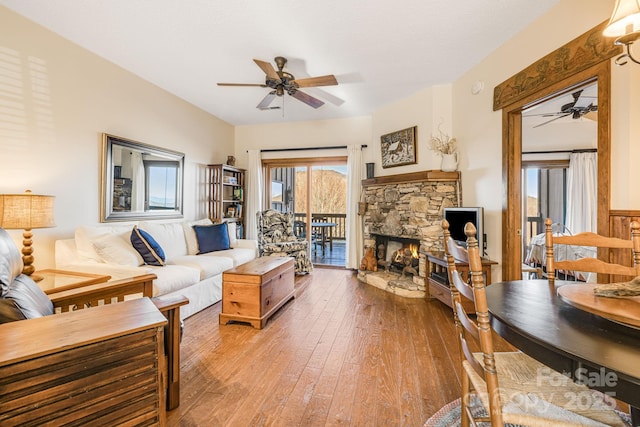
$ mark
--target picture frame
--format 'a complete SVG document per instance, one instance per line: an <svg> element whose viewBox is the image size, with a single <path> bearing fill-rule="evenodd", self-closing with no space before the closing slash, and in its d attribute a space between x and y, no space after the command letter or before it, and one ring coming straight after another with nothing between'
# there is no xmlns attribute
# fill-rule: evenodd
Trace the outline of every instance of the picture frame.
<svg viewBox="0 0 640 427"><path fill-rule="evenodd" d="M381 136L381 145L382 167L387 168L417 163L417 126L412 127L389 133Z"/></svg>

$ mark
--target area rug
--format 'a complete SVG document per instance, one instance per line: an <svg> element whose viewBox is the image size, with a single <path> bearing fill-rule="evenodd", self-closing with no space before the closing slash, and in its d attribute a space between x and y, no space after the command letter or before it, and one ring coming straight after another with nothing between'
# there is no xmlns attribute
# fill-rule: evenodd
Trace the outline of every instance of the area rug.
<svg viewBox="0 0 640 427"><path fill-rule="evenodd" d="M461 427L461 413L460 398L459 398L449 403L436 412L424 425L424 427ZM474 417L482 416L486 416L487 414L479 399L472 395L471 402L471 411ZM617 411L622 420L629 426L631 426L631 421L629 415ZM509 424L504 424L505 427L523 427L517 425ZM490 423L478 423L478 425L490 427Z"/></svg>

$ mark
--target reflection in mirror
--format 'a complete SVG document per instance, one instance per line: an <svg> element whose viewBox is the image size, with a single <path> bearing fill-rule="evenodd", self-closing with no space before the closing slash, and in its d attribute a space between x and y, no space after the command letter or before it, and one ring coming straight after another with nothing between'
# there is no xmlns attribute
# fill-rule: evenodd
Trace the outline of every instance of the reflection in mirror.
<svg viewBox="0 0 640 427"><path fill-rule="evenodd" d="M566 90L544 101L522 109L522 188L523 199L522 222L522 244L523 264L539 267L544 265L545 240L544 235L544 220L550 217L554 225L554 234L573 234L585 231L597 232L597 201L598 93L598 80ZM567 253L567 258L574 256Z"/></svg>
<svg viewBox="0 0 640 427"><path fill-rule="evenodd" d="M102 186L101 191L101 221L106 222L156 218L182 218L182 190L184 154L159 148L107 134L103 134Z"/></svg>

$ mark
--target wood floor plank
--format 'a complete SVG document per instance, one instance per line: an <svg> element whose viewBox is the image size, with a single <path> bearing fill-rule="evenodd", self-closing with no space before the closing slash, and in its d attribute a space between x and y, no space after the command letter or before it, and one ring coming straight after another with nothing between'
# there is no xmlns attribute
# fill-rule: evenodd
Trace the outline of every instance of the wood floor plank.
<svg viewBox="0 0 640 427"><path fill-rule="evenodd" d="M402 298L358 281L353 271L316 268L310 275L296 277L297 296L278 311L261 331L244 324L219 325L220 302L185 320L185 328L181 348L181 405L167 414L168 426L407 426L420 425L443 405L459 396L458 353L451 309L438 301Z"/></svg>

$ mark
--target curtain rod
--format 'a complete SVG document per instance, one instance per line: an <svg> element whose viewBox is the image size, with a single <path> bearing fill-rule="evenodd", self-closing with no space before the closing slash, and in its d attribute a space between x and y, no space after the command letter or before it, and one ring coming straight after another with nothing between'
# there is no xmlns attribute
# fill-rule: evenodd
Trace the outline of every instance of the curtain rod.
<svg viewBox="0 0 640 427"><path fill-rule="evenodd" d="M338 146L316 147L308 147L304 148L298 147L299 148L273 149L261 149L260 151L261 153L268 152L294 151L319 150L340 149L344 149L348 148L346 145L344 146ZM360 148L367 148L367 144L363 144Z"/></svg>
<svg viewBox="0 0 640 427"><path fill-rule="evenodd" d="M597 152L598 150L594 148L588 148L590 149L585 149L563 150L558 150L536 151L532 151L522 152L522 154L544 154L565 153L578 153Z"/></svg>

